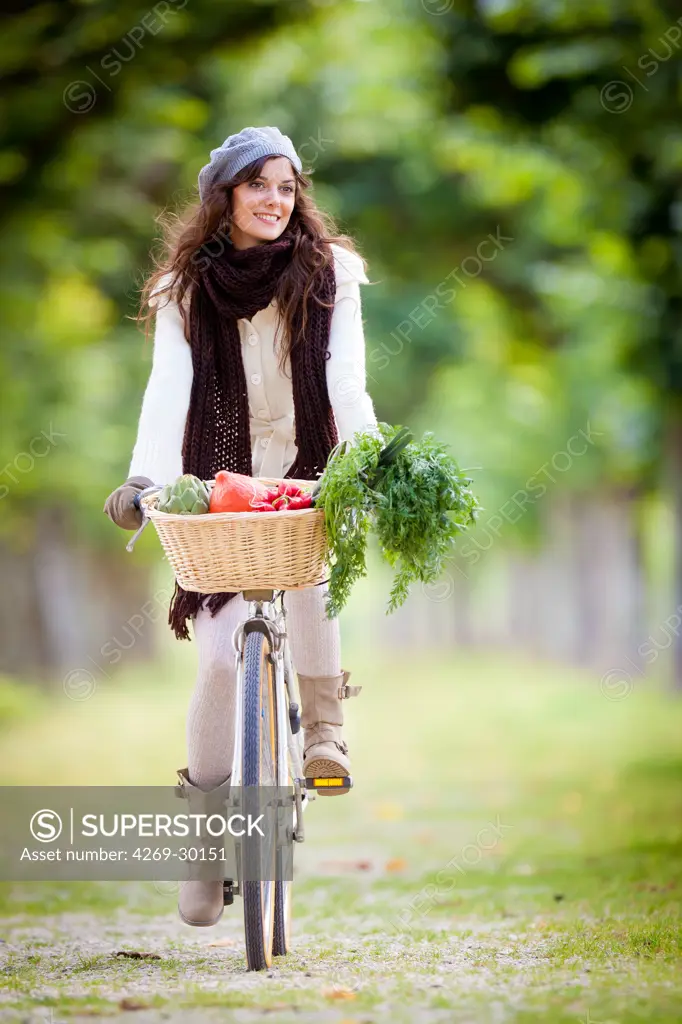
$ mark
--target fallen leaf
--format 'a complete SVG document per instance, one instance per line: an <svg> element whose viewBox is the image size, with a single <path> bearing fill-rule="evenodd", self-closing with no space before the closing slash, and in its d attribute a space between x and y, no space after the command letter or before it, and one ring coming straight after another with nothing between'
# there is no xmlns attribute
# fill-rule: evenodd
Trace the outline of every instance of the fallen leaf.
<svg viewBox="0 0 682 1024"><path fill-rule="evenodd" d="M407 864L406 860L402 858L392 858L387 861L384 869L388 872L398 872L402 871L406 868Z"/></svg>
<svg viewBox="0 0 682 1024"><path fill-rule="evenodd" d="M155 959L160 960L161 956L154 953L123 950L116 952L115 956L121 956L136 959Z"/></svg>
<svg viewBox="0 0 682 1024"><path fill-rule="evenodd" d="M120 1000L118 1005L121 1010L129 1011L149 1009L152 1004L130 997L125 997Z"/></svg>
<svg viewBox="0 0 682 1024"><path fill-rule="evenodd" d="M236 940L228 937L220 939L207 943L207 947L232 947L236 945Z"/></svg>
<svg viewBox="0 0 682 1024"><path fill-rule="evenodd" d="M348 990L334 988L336 989L325 989L322 993L326 998L336 1000L353 1000L357 998L356 993Z"/></svg>

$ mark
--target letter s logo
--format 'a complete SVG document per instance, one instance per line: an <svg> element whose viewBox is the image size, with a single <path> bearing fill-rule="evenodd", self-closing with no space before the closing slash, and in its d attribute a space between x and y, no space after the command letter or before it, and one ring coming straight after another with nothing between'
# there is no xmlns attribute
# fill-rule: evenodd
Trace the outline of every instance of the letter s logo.
<svg viewBox="0 0 682 1024"><path fill-rule="evenodd" d="M58 838L62 830L62 822L60 817L55 811L48 809L42 809L33 815L30 822L30 830L35 839L40 842L51 842Z"/></svg>

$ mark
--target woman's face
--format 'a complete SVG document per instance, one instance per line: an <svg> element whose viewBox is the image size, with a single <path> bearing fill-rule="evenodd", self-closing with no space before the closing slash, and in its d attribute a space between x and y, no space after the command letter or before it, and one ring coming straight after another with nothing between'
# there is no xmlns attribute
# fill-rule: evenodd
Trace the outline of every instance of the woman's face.
<svg viewBox="0 0 682 1024"><path fill-rule="evenodd" d="M288 223L295 204L296 186L293 168L288 158L279 156L271 158L264 163L260 175L251 181L240 184L232 190L232 220L230 238L237 249L243 249L274 240L281 235Z"/></svg>

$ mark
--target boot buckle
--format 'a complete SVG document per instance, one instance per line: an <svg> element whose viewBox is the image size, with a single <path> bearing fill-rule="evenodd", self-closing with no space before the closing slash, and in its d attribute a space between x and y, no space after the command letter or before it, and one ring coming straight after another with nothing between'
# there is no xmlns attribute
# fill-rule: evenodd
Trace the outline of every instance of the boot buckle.
<svg viewBox="0 0 682 1024"><path fill-rule="evenodd" d="M357 696L360 692L362 688L362 685L349 685L347 681L351 673L349 670L342 670L343 674L343 683L338 689L338 699L346 699L353 696Z"/></svg>
<svg viewBox="0 0 682 1024"><path fill-rule="evenodd" d="M362 688L362 685L354 685L344 684L338 688L338 693L339 699L346 699L353 696L357 696L360 692Z"/></svg>

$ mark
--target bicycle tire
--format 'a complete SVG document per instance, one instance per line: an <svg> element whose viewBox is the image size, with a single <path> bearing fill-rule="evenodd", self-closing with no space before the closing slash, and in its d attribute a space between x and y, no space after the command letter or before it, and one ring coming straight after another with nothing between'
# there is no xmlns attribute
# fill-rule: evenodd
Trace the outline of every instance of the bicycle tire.
<svg viewBox="0 0 682 1024"><path fill-rule="evenodd" d="M278 878L275 891L275 913L273 947L273 956L282 956L287 954L291 947L293 885L293 881L284 879L283 855L281 849L278 853ZM281 781L280 785L293 788L293 774L290 754L287 743L287 777ZM295 738L290 733L291 726L287 724L287 739L294 742L298 743L302 760L302 746L298 734ZM296 688L294 694L300 708L300 697ZM285 686L285 692L292 696L291 690ZM285 668L285 676L289 673ZM289 717L287 713L287 723L289 723ZM291 679L286 681L291 685Z"/></svg>
<svg viewBox="0 0 682 1024"><path fill-rule="evenodd" d="M277 880L275 884L275 913L273 939L273 956L285 956L290 950L291 923L292 911L292 880ZM280 859L278 870L281 870L281 855L278 855Z"/></svg>
<svg viewBox="0 0 682 1024"><path fill-rule="evenodd" d="M268 639L262 632L255 630L246 634L244 649L244 695L243 787L277 786L277 745L275 680ZM274 870L271 880L259 881L243 879L245 943L248 970L264 970L272 965L275 907L275 882ZM252 837L248 841L259 856L259 838Z"/></svg>
<svg viewBox="0 0 682 1024"><path fill-rule="evenodd" d="M285 956L290 950L292 918L293 881L284 878L284 855L280 847L277 854L277 873L278 877L275 884L275 909L273 943L273 956ZM289 756L287 753L287 777L280 785L294 789Z"/></svg>

